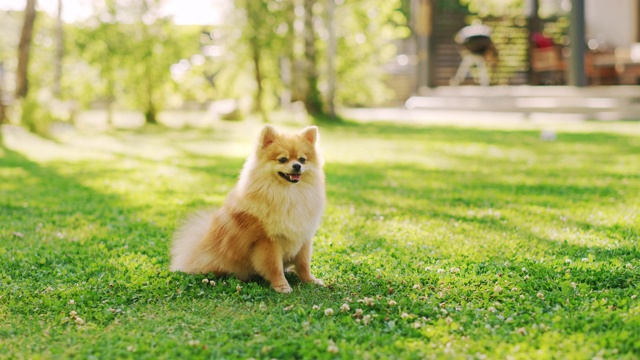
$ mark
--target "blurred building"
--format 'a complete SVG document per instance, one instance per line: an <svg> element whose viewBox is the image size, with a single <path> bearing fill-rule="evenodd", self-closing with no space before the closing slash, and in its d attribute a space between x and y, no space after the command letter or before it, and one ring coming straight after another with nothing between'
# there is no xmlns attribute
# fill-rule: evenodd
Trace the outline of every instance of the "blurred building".
<svg viewBox="0 0 640 360"><path fill-rule="evenodd" d="M388 85L395 90L398 100L403 101L412 93L420 93L419 89L447 86L461 61L460 52L453 38L456 32L474 20L479 20L493 29L492 37L500 53L500 62L491 74L491 84L496 85L576 85L576 77L584 76L585 82L577 85L619 85L640 84L640 0L618 0L614 1L590 0L527 0L518 14L473 14L468 8L437 0L412 0L412 21L413 37L398 44L398 55L395 61L385 67L390 76ZM472 76L464 80L466 85L477 84ZM575 37L584 37L584 43L576 45ZM578 5L572 10L572 4Z"/></svg>

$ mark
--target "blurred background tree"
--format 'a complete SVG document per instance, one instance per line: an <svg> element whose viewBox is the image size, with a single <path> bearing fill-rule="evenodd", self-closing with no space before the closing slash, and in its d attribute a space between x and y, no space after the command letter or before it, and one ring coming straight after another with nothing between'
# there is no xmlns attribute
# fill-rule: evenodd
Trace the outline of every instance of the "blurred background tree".
<svg viewBox="0 0 640 360"><path fill-rule="evenodd" d="M166 8L169 0L100 0L83 3L87 14L72 20L64 19L62 10L79 4L64 0L55 0L55 11L45 11L30 0L19 10L0 10L0 26L6 36L0 40L0 60L5 67L4 103L13 103L6 95L11 92L17 97L24 96L27 82L34 98L30 105L49 113L47 117L60 120L84 109L104 109L110 123L116 110L134 110L142 113L146 123L157 123L159 113L165 109L180 109L195 103L202 107L224 100L234 104L233 116L241 117L248 113L257 113L266 121L273 110L288 109L299 100L311 115L333 112L334 106L365 106L383 103L393 95L386 85L381 66L395 57L396 49L395 40L411 36L407 21L409 0L393 0L381 2L376 0L217 0L217 4L227 3L221 21L215 22L215 14L211 14L211 24L177 25ZM22 59L27 38L20 43L21 33L31 29L33 36L29 72ZM61 102L76 109L61 117L50 107ZM17 47L23 50L15 57ZM30 116L43 117L31 111Z"/></svg>
<svg viewBox="0 0 640 360"><path fill-rule="evenodd" d="M16 98L24 98L28 95L29 84L27 75L31 52L31 46L36 15L36 0L27 0L24 14L24 18L18 48L18 63L16 73L16 87L15 94Z"/></svg>

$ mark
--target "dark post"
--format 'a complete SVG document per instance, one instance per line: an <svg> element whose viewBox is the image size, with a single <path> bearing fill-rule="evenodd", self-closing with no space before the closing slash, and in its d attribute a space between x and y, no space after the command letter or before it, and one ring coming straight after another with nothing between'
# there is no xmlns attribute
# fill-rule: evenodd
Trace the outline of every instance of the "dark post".
<svg viewBox="0 0 640 360"><path fill-rule="evenodd" d="M532 35L536 33L541 33L542 27L541 20L538 13L539 11L539 0L527 0L527 10L529 34L528 48L529 62L529 72L528 70L529 85L535 85L536 80L535 73L531 65L532 61L535 44L534 44Z"/></svg>
<svg viewBox="0 0 640 360"><path fill-rule="evenodd" d="M431 44L433 13L434 10L432 0L412 0L413 23L417 44L417 54L418 58L417 65L417 86L418 94L423 89L435 86L435 79L433 75L433 65L434 67L432 44Z"/></svg>
<svg viewBox="0 0 640 360"><path fill-rule="evenodd" d="M583 87L587 85L585 66L585 19L584 0L572 0L572 4L570 18L570 29L571 49L569 73L569 84L578 87Z"/></svg>

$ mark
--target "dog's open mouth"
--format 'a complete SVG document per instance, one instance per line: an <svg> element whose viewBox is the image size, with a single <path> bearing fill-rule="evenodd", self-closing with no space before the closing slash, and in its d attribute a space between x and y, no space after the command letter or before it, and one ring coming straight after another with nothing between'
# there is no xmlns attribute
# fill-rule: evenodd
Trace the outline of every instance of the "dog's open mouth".
<svg viewBox="0 0 640 360"><path fill-rule="evenodd" d="M282 172L278 172L279 175L283 178L289 182L294 183L298 183L300 180L301 174L287 174Z"/></svg>

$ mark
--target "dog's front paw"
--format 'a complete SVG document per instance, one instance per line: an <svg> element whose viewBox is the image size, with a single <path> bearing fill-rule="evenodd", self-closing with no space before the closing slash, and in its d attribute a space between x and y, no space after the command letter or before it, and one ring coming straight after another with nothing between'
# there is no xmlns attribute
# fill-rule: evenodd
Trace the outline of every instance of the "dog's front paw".
<svg viewBox="0 0 640 360"><path fill-rule="evenodd" d="M279 293L290 293L292 292L292 288L287 284L283 285L275 286L273 286L274 290Z"/></svg>

